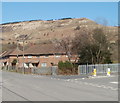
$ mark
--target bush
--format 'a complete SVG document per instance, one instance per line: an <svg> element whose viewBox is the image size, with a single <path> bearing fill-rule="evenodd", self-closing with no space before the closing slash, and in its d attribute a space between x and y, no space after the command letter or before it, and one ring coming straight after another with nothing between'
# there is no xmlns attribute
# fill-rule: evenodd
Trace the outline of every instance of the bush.
<svg viewBox="0 0 120 103"><path fill-rule="evenodd" d="M61 60L58 64L58 68L62 70L63 69L65 69L65 63L62 61Z"/></svg>
<svg viewBox="0 0 120 103"><path fill-rule="evenodd" d="M72 69L73 68L73 64L71 62L67 61L64 63L65 68L68 69Z"/></svg>
<svg viewBox="0 0 120 103"><path fill-rule="evenodd" d="M80 26L78 26L73 30L80 30Z"/></svg>
<svg viewBox="0 0 120 103"><path fill-rule="evenodd" d="M17 63L17 59L15 59L11 62L15 64Z"/></svg>
<svg viewBox="0 0 120 103"><path fill-rule="evenodd" d="M71 19L73 18L67 17L69 18L62 18L58 20L61 20Z"/></svg>
<svg viewBox="0 0 120 103"><path fill-rule="evenodd" d="M71 74L73 71L73 64L71 62L67 61L63 62L64 61L60 61L58 64L58 66L59 70L65 74Z"/></svg>

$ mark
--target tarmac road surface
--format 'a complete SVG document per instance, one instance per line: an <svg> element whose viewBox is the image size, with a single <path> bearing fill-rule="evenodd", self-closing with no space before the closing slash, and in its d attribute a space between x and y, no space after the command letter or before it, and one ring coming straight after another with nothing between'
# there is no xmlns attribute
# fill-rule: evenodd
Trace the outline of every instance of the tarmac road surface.
<svg viewBox="0 0 120 103"><path fill-rule="evenodd" d="M100 76L92 78L93 77L87 78L83 78L78 77L74 78L75 77L64 78L55 76L50 76L32 75L22 74L10 72L7 72L3 71L2 74L2 101L118 101L118 78L116 75L109 77L104 76Z"/></svg>

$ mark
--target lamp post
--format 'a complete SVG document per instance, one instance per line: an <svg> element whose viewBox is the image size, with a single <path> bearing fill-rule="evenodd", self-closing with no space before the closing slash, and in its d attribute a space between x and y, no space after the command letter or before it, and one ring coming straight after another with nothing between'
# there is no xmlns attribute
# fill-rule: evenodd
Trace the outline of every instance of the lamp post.
<svg viewBox="0 0 120 103"><path fill-rule="evenodd" d="M18 70L18 63L19 65L18 60L18 54L19 56L18 51L17 54L17 72ZM17 40L17 51L20 50L18 48L18 44L19 40Z"/></svg>
<svg viewBox="0 0 120 103"><path fill-rule="evenodd" d="M23 41L23 56L22 54L23 58L23 74L25 74L25 70L24 63L25 62L24 59L24 44L26 39L27 41L28 37L27 35L22 35L20 36L22 43Z"/></svg>
<svg viewBox="0 0 120 103"><path fill-rule="evenodd" d="M24 62L24 44L25 40L23 40L23 73L25 74Z"/></svg>

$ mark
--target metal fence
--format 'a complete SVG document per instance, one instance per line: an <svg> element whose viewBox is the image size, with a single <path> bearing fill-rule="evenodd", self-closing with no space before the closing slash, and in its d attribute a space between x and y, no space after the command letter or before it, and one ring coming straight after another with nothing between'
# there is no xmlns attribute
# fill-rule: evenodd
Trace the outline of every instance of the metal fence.
<svg viewBox="0 0 120 103"><path fill-rule="evenodd" d="M15 66L11 66L7 67L9 66L5 66L1 68L4 70L12 71L16 72L28 74L34 74L47 75L57 75L58 71L58 67L57 66L47 67L43 67L39 68L35 67L31 68L18 68Z"/></svg>
<svg viewBox="0 0 120 103"><path fill-rule="evenodd" d="M110 68L111 73L118 73L118 70L120 66L120 64L97 64L93 65L79 65L78 68L78 73L81 74L91 74L92 73L94 68L96 69L96 73L100 74L104 74L107 73L107 69Z"/></svg>

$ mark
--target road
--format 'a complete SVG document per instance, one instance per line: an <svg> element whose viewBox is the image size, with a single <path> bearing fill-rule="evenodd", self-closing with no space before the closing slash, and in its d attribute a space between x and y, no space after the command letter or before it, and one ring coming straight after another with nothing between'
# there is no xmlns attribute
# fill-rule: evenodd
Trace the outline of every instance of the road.
<svg viewBox="0 0 120 103"><path fill-rule="evenodd" d="M68 76L68 78L63 78L63 76L50 76L32 75L22 74L10 72L5 72L5 70L2 74L3 81L2 82L2 101L118 101L118 83L117 76L105 77L107 76L102 77L100 76L92 78L93 77L88 78L84 78L79 76Z"/></svg>

